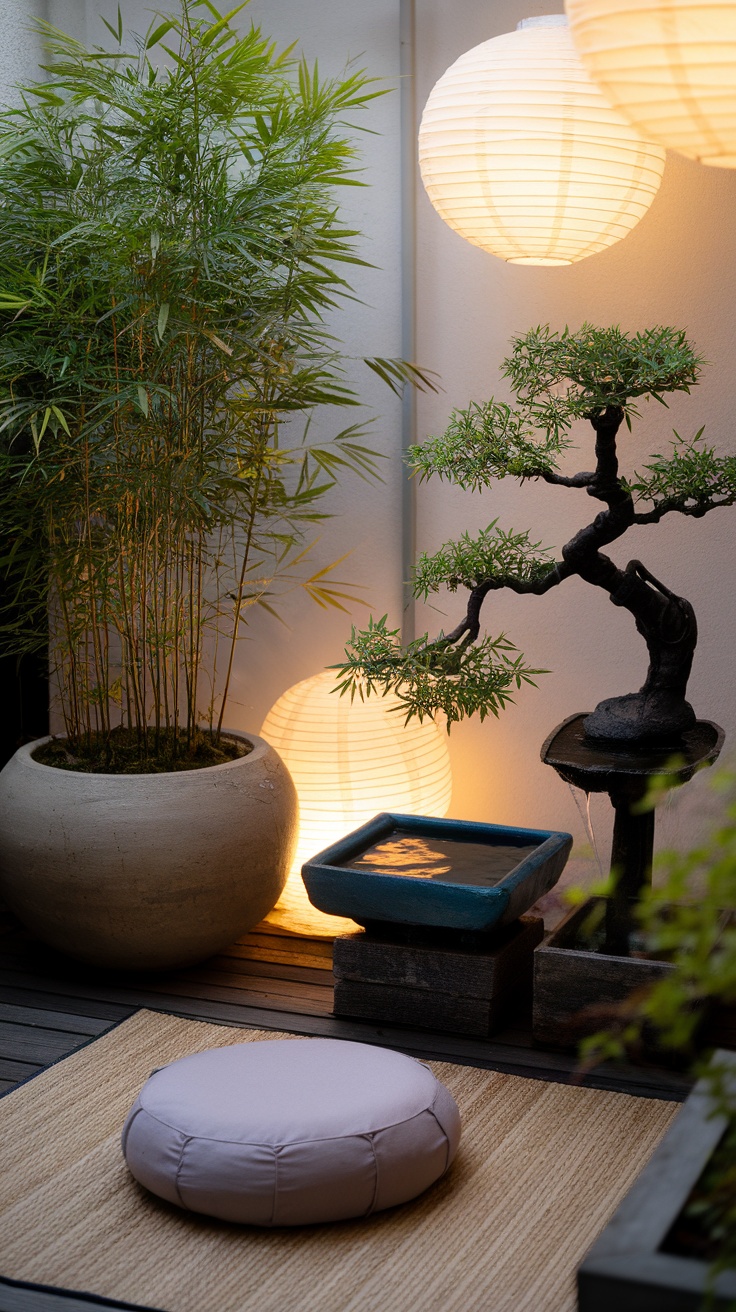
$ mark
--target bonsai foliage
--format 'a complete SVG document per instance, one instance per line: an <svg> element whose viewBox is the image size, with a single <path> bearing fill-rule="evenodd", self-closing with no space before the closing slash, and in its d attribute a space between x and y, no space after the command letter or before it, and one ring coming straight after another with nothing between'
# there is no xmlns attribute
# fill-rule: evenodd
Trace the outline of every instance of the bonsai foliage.
<svg viewBox="0 0 736 1312"><path fill-rule="evenodd" d="M586 732L595 738L624 739L676 736L695 722L684 696L698 634L691 604L666 589L637 559L620 569L603 550L634 525L655 524L670 512L697 517L736 500L736 456L719 457L702 442L702 429L690 440L676 434L669 455L654 455L642 471L626 478L619 472L617 436L623 422L630 428L641 397L665 403L667 393L688 392L698 381L702 363L681 331L661 326L635 335L585 325L577 332L537 328L514 340L502 370L517 400L514 407L494 399L453 413L445 435L410 450L411 465L420 479L437 478L474 491L489 489L504 477L541 480L555 487L581 489L601 505L597 515L562 547L559 560L526 533L503 529L496 519L475 538L467 533L418 560L413 577L414 595L425 600L442 587L468 592L465 614L456 627L430 641L428 634L402 648L384 618L353 634L341 672L342 689L395 689L410 716L444 711L449 725L472 713L497 715L516 689L542 671L530 669L505 635L481 636L481 610L489 595L500 589L541 596L575 575L604 590L615 604L629 610L649 649L650 669L641 692L603 702L586 721ZM567 476L560 472L559 459L571 444L571 425L585 419L593 429L595 468Z"/></svg>
<svg viewBox="0 0 736 1312"><path fill-rule="evenodd" d="M327 82L251 28L240 36L230 22L244 5L224 16L209 0L182 0L178 13L157 15L147 33L125 51L120 12L112 51L86 48L42 23L50 57L47 81L25 89L22 108L0 114L0 522L7 607L2 636L6 652L24 652L49 639L72 750L99 732L112 752L111 728L119 721L132 729L144 758L173 733L175 751L191 746L202 719L220 735L236 649L253 605L272 607L278 583L298 578L319 606L341 605L345 595L323 569L304 579L304 531L323 516L319 501L343 470L374 474L375 460L354 423L320 446L306 439L314 408L355 405L324 317L350 290L339 270L360 261L336 207L336 188L355 180L352 116L378 93L361 73ZM394 387L422 375L401 361L366 361Z"/></svg>

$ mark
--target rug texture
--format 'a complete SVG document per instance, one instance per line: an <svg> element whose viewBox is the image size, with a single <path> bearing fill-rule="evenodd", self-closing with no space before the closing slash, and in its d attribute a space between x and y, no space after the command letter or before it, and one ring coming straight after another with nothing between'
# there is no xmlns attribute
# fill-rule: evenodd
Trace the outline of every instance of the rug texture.
<svg viewBox="0 0 736 1312"><path fill-rule="evenodd" d="M95 1293L172 1312L536 1312L574 1312L576 1267L653 1151L678 1109L676 1104L532 1080L446 1063L430 1065L455 1096L463 1116L463 1138L457 1160L448 1175L418 1200L363 1221L268 1231L217 1222L182 1211L146 1193L128 1174L119 1146L120 1129L135 1095L153 1068L203 1048L284 1036L197 1022L143 1011L0 1100L0 1272L12 1278Z"/></svg>

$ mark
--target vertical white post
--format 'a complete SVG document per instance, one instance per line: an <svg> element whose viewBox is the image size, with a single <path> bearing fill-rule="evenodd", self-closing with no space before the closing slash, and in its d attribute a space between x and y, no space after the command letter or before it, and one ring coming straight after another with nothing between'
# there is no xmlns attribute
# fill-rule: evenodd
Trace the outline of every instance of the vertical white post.
<svg viewBox="0 0 736 1312"><path fill-rule="evenodd" d="M415 363L416 349L416 165L415 52L415 0L400 0L401 200L402 296L401 351L404 359ZM403 593L402 640L408 643L415 635L415 603L409 582L415 557L416 524L415 486L404 464L402 472L402 547L401 558ZM416 440L416 393L414 388L405 385L402 404L402 456Z"/></svg>

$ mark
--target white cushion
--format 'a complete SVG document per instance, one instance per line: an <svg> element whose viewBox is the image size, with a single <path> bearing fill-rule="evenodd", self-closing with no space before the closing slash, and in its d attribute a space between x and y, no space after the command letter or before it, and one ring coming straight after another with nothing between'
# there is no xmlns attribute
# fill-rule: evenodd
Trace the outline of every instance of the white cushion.
<svg viewBox="0 0 736 1312"><path fill-rule="evenodd" d="M452 1162L460 1139L460 1116L454 1099L426 1066L400 1053L357 1043L316 1039L250 1041L188 1056L152 1074L129 1113L121 1140L129 1170L142 1185L169 1202L226 1220L265 1226L295 1225L364 1216L415 1197L440 1177Z"/></svg>

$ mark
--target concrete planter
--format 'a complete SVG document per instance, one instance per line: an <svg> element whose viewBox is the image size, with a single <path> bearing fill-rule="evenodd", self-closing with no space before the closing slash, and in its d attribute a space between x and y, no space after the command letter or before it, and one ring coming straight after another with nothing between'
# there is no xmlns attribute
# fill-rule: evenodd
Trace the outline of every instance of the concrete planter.
<svg viewBox="0 0 736 1312"><path fill-rule="evenodd" d="M286 878L296 840L298 805L293 783L279 756L263 739L251 734L230 734L254 745L251 753L234 761L197 770L161 774L109 775L67 771L35 762L30 755L43 739L20 748L0 774L0 893L29 930L50 945L92 965L131 970L162 969L185 966L207 958L259 923L277 901Z"/></svg>

